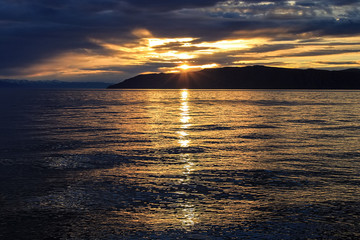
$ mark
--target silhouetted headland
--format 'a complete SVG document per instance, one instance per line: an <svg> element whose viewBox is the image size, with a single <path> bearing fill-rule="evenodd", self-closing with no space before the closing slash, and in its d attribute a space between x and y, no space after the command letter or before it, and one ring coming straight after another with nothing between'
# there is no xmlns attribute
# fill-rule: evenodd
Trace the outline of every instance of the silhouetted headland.
<svg viewBox="0 0 360 240"><path fill-rule="evenodd" d="M180 89L184 88L191 89L360 89L360 69L351 69L335 71L310 69L297 69L279 68L260 66L250 66L246 67L230 67L210 69L206 69L195 72L149 74L139 75L108 87L110 89Z"/></svg>

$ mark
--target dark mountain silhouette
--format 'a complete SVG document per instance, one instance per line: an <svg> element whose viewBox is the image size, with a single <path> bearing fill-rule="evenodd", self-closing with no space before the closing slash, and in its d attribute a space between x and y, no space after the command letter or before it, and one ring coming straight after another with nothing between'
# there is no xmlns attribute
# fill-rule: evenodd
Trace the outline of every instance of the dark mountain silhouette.
<svg viewBox="0 0 360 240"><path fill-rule="evenodd" d="M89 88L93 89L98 88L105 88L110 85L108 84L110 83L98 82L66 82L55 80L36 81L22 80L4 79L0 79L0 88Z"/></svg>
<svg viewBox="0 0 360 240"><path fill-rule="evenodd" d="M183 88L194 89L360 89L360 69L351 69L338 71L334 71L310 69L295 69L279 68L260 66L249 66L247 67L231 67L211 69L206 69L196 72L192 72L173 74L175 73L163 74L165 73L153 74L139 75L108 87L110 89L119 89L117 88L130 89L142 88L149 89L179 89Z"/></svg>

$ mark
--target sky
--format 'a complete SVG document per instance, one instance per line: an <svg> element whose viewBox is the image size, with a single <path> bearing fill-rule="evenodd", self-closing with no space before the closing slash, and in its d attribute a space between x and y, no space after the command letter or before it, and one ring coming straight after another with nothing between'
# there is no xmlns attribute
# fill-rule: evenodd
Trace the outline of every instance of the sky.
<svg viewBox="0 0 360 240"><path fill-rule="evenodd" d="M360 68L360 0L267 0L222 1L212 0L0 0L0 78L37 80L54 79L69 81L96 81L117 82L139 74L159 72L177 72L218 67L260 65L277 67L331 69Z"/></svg>

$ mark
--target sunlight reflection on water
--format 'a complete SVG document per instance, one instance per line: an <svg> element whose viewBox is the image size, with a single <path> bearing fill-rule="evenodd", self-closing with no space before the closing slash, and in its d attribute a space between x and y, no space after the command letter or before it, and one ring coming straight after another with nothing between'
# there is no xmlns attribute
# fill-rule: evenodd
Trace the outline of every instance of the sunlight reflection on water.
<svg viewBox="0 0 360 240"><path fill-rule="evenodd" d="M334 91L200 91L184 89L180 90L82 91L41 91L23 96L27 101L15 102L14 107L3 111L0 164L1 182L0 206L1 214L0 235L10 239L18 239L28 235L35 239L55 237L69 239L233 239L317 239L326 238L342 239L359 237L360 181L360 114L359 110L360 92ZM17 95L4 93L0 97L8 99Z"/></svg>
<svg viewBox="0 0 360 240"><path fill-rule="evenodd" d="M177 217L182 221L182 227L186 230L191 230L197 220L197 215L195 206L189 202L184 202L186 203L181 203L179 207L182 208L182 216ZM182 123L181 128L185 129L191 127L190 118L191 120L190 113L190 109L188 103L188 99L189 95L188 90L182 90L181 94L180 121ZM190 154L180 154L180 162L184 162L184 167L182 182L179 184L184 184L184 183L188 184L191 180L189 176L194 169L193 167L194 163L191 158ZM190 147L190 143L191 141L186 138L190 135L185 131L179 131L179 138L180 147ZM183 198L186 199L186 197Z"/></svg>

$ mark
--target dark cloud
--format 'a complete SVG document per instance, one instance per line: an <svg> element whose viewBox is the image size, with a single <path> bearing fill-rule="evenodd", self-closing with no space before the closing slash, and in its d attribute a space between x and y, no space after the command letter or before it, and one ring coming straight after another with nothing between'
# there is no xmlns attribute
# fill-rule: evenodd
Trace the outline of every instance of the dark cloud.
<svg viewBox="0 0 360 240"><path fill-rule="evenodd" d="M341 61L343 62L337 61L338 62L332 61L333 62L327 61L318 61L317 63L329 65L360 65L358 62L352 61Z"/></svg>
<svg viewBox="0 0 360 240"><path fill-rule="evenodd" d="M332 55L348 53L355 53L360 52L360 48L359 50L344 50L330 49L326 50L325 48L325 50L307 51L299 53L285 55L288 57L292 57L297 56L295 57L304 56L315 56Z"/></svg>
<svg viewBox="0 0 360 240"><path fill-rule="evenodd" d="M166 51L181 51L179 52L185 51L190 52L195 51L206 50L210 50L213 48L207 47L189 46L183 44L185 43L178 42L174 42L172 43L168 43L166 44L153 47L153 48L157 50L157 52ZM195 43L198 41L193 41L191 42ZM213 49L215 49L214 47Z"/></svg>
<svg viewBox="0 0 360 240"><path fill-rule="evenodd" d="M266 45L262 45L256 46L247 51L247 52L262 53L271 52L281 50L285 50L297 48L295 44L264 44Z"/></svg>
<svg viewBox="0 0 360 240"><path fill-rule="evenodd" d="M323 0L322 2L325 4L331 4L329 5L333 4L337 6L341 6L354 4L360 2L357 0L329 0L331 1L327 0Z"/></svg>
<svg viewBox="0 0 360 240"><path fill-rule="evenodd" d="M155 0L130 0L126 1L123 2L127 2L130 5L141 9L150 10L148 9L155 10L166 11L173 10L177 10L187 8L193 8L204 7L213 6L217 3L222 1L218 0L195 0L197 1L191 0L173 1Z"/></svg>
<svg viewBox="0 0 360 240"><path fill-rule="evenodd" d="M72 50L82 48L91 48L96 49L100 47L84 39L85 30L80 28L76 28L54 24L33 25L23 24L19 24L18 26L8 30L4 29L0 30L3 34L0 40L1 63L0 68L3 68L19 66L25 66L29 64L35 63L49 57L67 50Z"/></svg>

